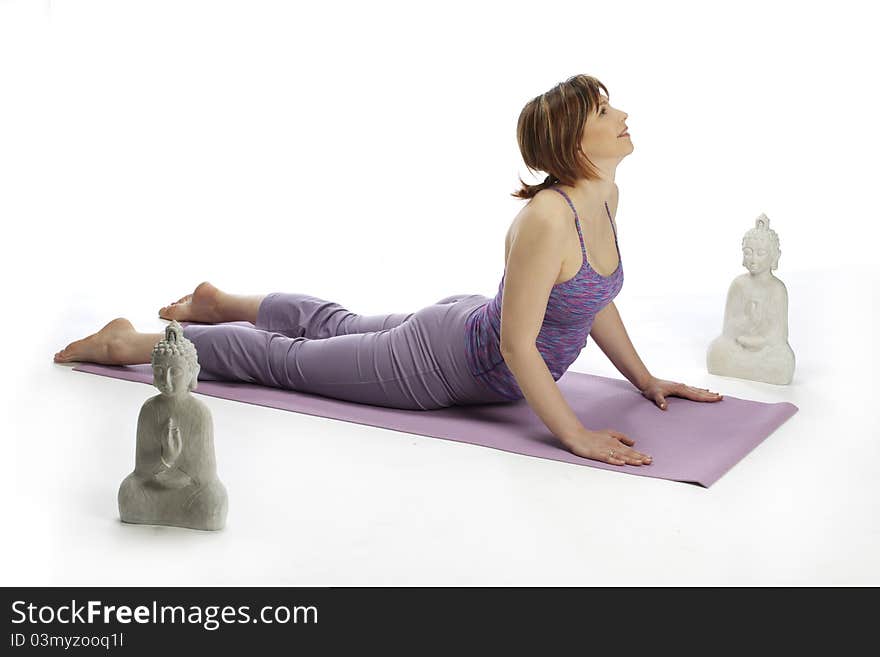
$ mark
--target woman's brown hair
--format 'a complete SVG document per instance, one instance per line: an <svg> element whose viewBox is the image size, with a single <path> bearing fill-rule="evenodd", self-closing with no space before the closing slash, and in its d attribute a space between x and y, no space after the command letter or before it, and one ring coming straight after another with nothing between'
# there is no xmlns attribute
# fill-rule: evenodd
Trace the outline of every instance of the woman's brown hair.
<svg viewBox="0 0 880 657"><path fill-rule="evenodd" d="M541 190L557 183L572 185L578 178L596 179L600 177L596 169L583 152L580 145L586 120L598 107L601 88L609 96L606 86L594 77L582 74L573 76L558 84L548 91L530 100L521 111L517 125L517 139L521 154L528 169L533 172L539 170L549 174L541 184L527 185L519 178L521 188L510 195L523 199L530 199Z"/></svg>

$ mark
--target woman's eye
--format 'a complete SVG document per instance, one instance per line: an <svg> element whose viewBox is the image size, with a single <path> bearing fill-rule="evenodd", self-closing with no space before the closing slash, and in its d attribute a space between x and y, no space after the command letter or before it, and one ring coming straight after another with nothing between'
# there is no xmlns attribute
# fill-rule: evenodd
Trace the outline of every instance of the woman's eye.
<svg viewBox="0 0 880 657"><path fill-rule="evenodd" d="M605 108L603 107L601 111L600 110L600 114L605 114L606 112Z"/></svg>

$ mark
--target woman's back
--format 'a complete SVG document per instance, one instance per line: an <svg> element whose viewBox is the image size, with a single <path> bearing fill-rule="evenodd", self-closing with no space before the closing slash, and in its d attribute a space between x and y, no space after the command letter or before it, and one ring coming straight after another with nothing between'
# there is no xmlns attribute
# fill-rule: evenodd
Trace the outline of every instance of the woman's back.
<svg viewBox="0 0 880 657"><path fill-rule="evenodd" d="M558 380L576 358L585 345L595 316L603 308L619 293L623 283L623 267L612 219L606 203L605 208L614 236L618 262L617 268L608 276L601 276L589 263L578 213L567 194L557 187L549 189L563 196L571 209L580 244L582 263L575 276L554 284L550 291L542 324L535 343L554 379ZM507 265L496 294L487 304L477 308L466 320L466 348L469 367L473 375L479 377L493 390L509 400L523 399L523 393L501 355L500 345L501 329L501 308Z"/></svg>

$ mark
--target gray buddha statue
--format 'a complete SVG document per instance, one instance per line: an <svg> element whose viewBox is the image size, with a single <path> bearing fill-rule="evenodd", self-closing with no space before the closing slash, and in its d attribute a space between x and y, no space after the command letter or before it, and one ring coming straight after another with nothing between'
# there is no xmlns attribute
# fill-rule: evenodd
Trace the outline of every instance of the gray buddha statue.
<svg viewBox="0 0 880 657"><path fill-rule="evenodd" d="M763 212L756 220L755 227L746 232L742 242L743 265L749 271L733 279L728 292L721 335L711 342L707 354L707 366L709 373L782 385L792 382L796 356L788 343L788 298L786 286L771 272L777 269L781 253L778 235L769 226L769 220Z"/></svg>
<svg viewBox="0 0 880 657"><path fill-rule="evenodd" d="M224 527L227 513L227 492L216 472L212 419L209 408L190 393L196 388L200 369L194 344L184 337L182 328L176 320L166 327L164 339L158 342L152 352L153 384L161 392L144 403L138 416L134 471L123 480L118 493L120 520L129 523L167 525L204 530L216 530Z"/></svg>

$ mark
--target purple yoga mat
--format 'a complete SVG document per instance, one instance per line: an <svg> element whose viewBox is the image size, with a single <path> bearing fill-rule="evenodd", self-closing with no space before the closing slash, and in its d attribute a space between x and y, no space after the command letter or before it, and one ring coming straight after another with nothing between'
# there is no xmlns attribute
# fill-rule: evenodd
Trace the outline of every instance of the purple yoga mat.
<svg viewBox="0 0 880 657"><path fill-rule="evenodd" d="M640 466L617 466L577 456L563 447L524 400L508 403L453 407L428 411L401 410L355 403L299 392L244 383L200 381L195 393L308 414L489 447L521 454L632 474L698 484L708 488L799 409L790 402L766 403L725 396L720 402L704 403L669 396L665 412L643 397L628 381L569 371L558 380L560 390L584 425L593 429L611 428L622 432L636 441L634 448L653 456L653 464ZM151 365L115 366L80 363L73 370L138 382L152 384Z"/></svg>

